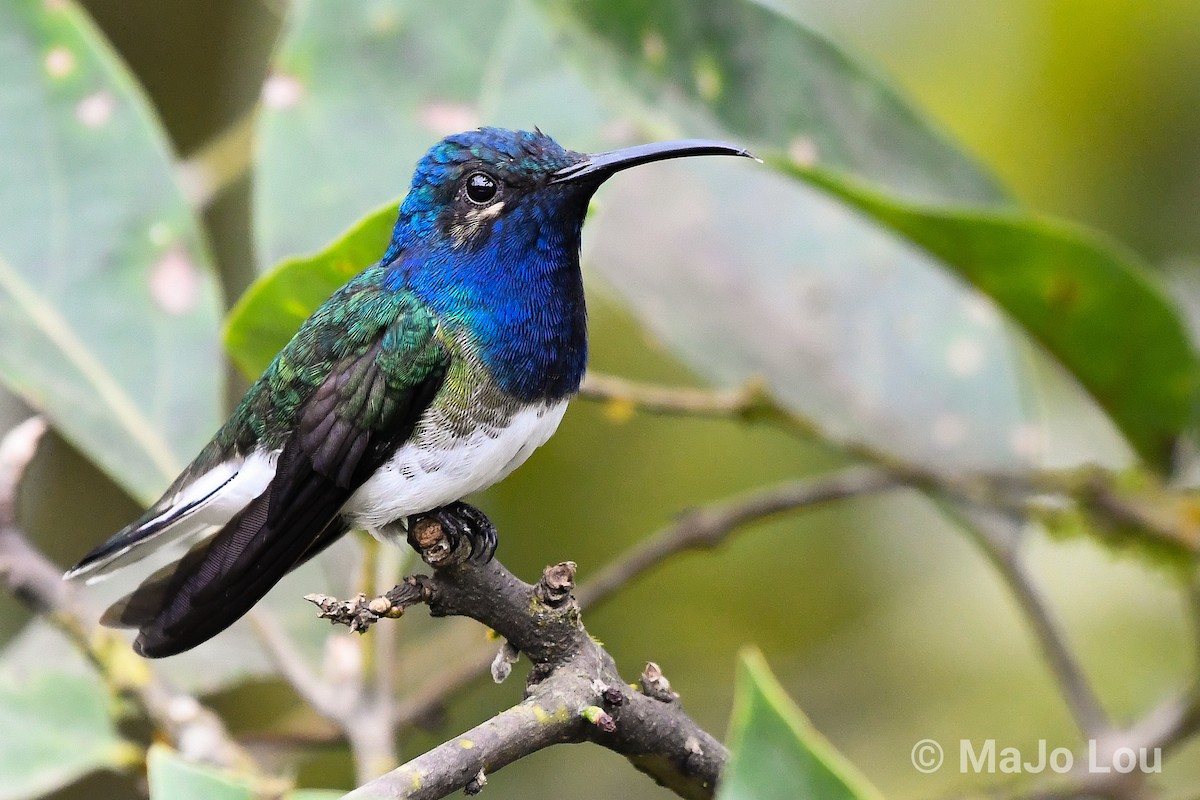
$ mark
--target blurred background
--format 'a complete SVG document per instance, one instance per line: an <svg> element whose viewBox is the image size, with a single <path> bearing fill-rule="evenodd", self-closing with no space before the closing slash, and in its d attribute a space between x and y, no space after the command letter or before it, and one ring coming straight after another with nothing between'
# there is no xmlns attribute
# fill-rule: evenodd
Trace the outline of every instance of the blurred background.
<svg viewBox="0 0 1200 800"><path fill-rule="evenodd" d="M689 710L708 730L723 732L729 717L735 652L746 643L758 644L785 686L818 728L889 797L914 798L956 793L1000 779L916 773L909 750L919 739L989 739L1032 753L1043 738L1052 746L1077 746L1073 725L1012 600L977 548L927 503L911 493L898 492L789 516L745 531L718 550L679 557L586 618L630 678L650 658L660 663ZM935 123L992 170L1021 202L1036 210L1089 224L1125 243L1166 275L1187 278L1200 253L1200 5L1190 0L979 0L969 3L946 0L763 1L821 31L896 83ZM726 422L619 415L594 404L577 401L554 439L519 472L480 500L501 529L501 557L512 571L530 578L546 563L574 559L583 577L687 508L773 481L820 472L845 461L833 450L765 428ZM187 156L237 120L257 101L287 8L275 0L84 0L85 7L145 88L178 153ZM1136 558L1116 557L1090 541L1037 538L1033 565L1110 713L1127 720L1180 688L1196 668L1179 588L1173 577ZM38 457L24 492L24 519L44 550L64 566L137 514L138 506L64 442L54 438ZM510 766L487 786L487 797L657 798L671 796L598 747L555 748ZM344 748L280 748L271 737L320 727L276 681L260 680L216 693L213 700L235 730L256 737L298 771L301 785L349 788L354 778ZM593 367L659 383L694 383L698 378L627 311L622 292L591 273ZM203 223L230 303L261 268L263 245L254 241L250 181L243 178L206 210ZM499 686L479 685L458 698L430 730L405 737L403 752L411 756L518 699L516 681ZM1126 455L1109 430L1067 421L1055 445L1119 464ZM1163 765L1166 797L1190 797L1200 776L1200 744L1193 743ZM134 785L121 777L98 775L56 797L129 796ZM1018 382L1014 400L1052 418L1058 401L1044 386ZM0 636L12 637L27 618L19 605L0 597ZM587 234L596 257L625 246L597 228ZM25 411L7 395L0 407L6 425ZM615 189L598 200L603 213L622 202ZM416 639L428 632L426 621L404 619ZM634 260L653 261L653 234ZM389 175L399 197L409 173ZM230 371L230 398L246 385ZM388 198L365 201L360 214Z"/></svg>

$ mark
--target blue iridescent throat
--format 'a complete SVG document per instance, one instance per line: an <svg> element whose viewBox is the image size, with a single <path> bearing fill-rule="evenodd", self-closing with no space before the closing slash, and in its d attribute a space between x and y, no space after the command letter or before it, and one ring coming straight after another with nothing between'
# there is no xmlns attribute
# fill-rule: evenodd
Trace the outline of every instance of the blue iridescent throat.
<svg viewBox="0 0 1200 800"><path fill-rule="evenodd" d="M433 310L451 335L465 329L487 369L504 392L525 402L560 400L577 392L587 365L586 309L579 263L579 249L582 214L529 199L492 223L489 235L476 242L455 246L452 240L436 231L431 237L414 236L404 237L417 246L395 247L385 285L388 289L411 291Z"/></svg>
<svg viewBox="0 0 1200 800"><path fill-rule="evenodd" d="M431 308L449 334L465 331L481 360L503 391L523 401L560 400L578 390L587 362L586 311L579 262L580 237L586 205L596 184L551 184L545 179L558 170L586 158L565 149L540 132L516 132L487 128L446 138L427 153L415 170L411 188L402 204L391 244L382 262L389 267L386 288L413 292ZM464 177L482 169L504 191L487 207L465 205L458 191Z"/></svg>

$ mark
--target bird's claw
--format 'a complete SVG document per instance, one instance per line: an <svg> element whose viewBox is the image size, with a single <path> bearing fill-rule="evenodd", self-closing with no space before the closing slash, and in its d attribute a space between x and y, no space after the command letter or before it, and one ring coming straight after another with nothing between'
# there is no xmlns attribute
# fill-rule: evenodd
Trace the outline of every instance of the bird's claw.
<svg viewBox="0 0 1200 800"><path fill-rule="evenodd" d="M497 548L498 538L495 526L480 510L464 502L458 501L448 505L408 518L409 543L421 553L432 566L437 567L469 559L478 564L485 564L491 561ZM440 537L431 538L424 534L431 529L429 523L435 523L439 529Z"/></svg>

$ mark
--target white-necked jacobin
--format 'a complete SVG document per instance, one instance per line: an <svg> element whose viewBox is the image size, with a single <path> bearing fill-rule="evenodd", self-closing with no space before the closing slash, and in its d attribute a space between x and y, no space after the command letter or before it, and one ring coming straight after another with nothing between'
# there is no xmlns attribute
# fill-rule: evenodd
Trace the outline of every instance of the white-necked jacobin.
<svg viewBox="0 0 1200 800"><path fill-rule="evenodd" d="M696 140L650 144L597 155L570 152L542 133L486 128L447 137L420 160L382 261L363 270L325 301L282 349L208 445L146 513L82 559L66 576L98 578L172 541L192 545L181 559L161 570L108 610L104 623L139 630L134 649L146 657L168 656L191 648L218 634L247 612L283 576L353 528L363 528L382 538L402 538L412 515L444 512L445 525L477 535L476 554L490 559L496 543L491 523L460 499L503 479L552 435L583 378L587 357L586 313L580 265L581 231L589 200L599 185L618 170L658 160L693 155L750 155L745 150L719 142Z"/></svg>

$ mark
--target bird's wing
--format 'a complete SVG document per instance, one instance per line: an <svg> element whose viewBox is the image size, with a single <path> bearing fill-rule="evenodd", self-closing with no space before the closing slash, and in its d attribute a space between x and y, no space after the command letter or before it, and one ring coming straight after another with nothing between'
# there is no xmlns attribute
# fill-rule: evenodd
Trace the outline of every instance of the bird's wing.
<svg viewBox="0 0 1200 800"><path fill-rule="evenodd" d="M268 484L212 536L202 541L177 562L152 576L105 614L105 624L140 629L134 648L147 657L166 656L187 650L219 633L247 612L270 588L314 549L325 546L344 530L337 512L356 489L406 440L442 383L450 358L431 315L414 300L402 303L367 289L330 305L324 316L320 310L281 354L263 379L275 400L272 413L285 414L289 423ZM304 365L323 362L333 365L318 383Z"/></svg>

